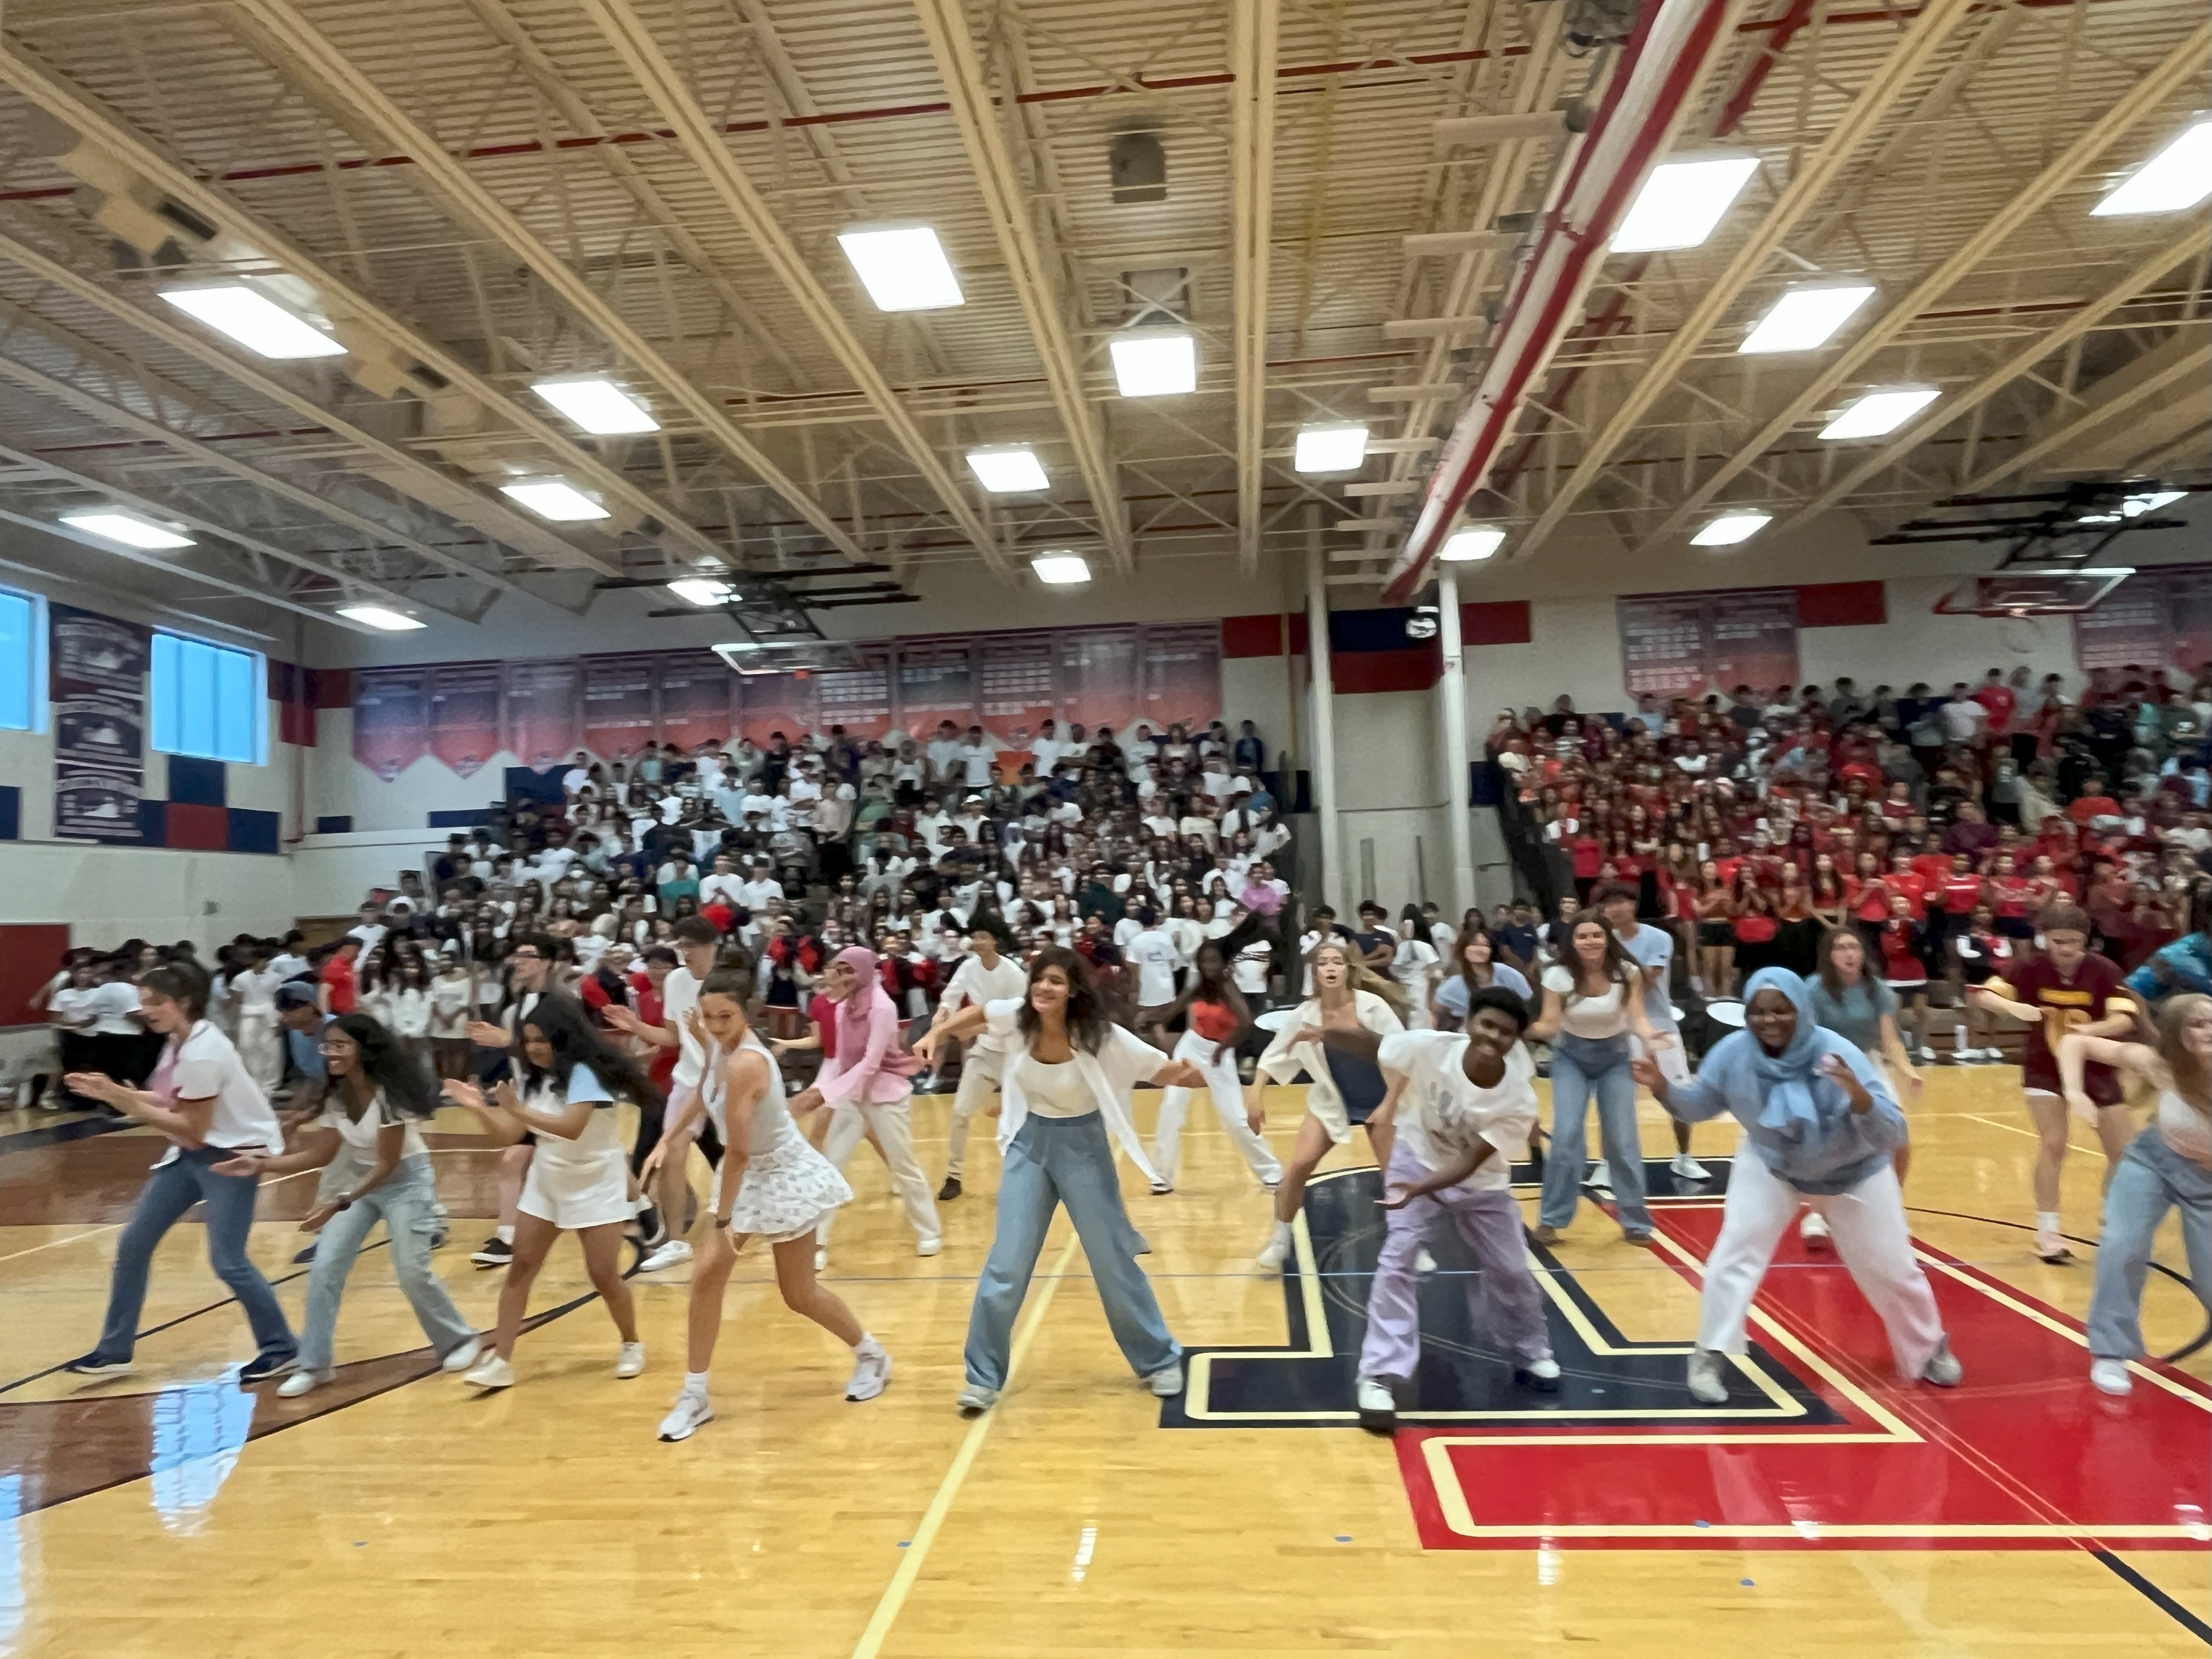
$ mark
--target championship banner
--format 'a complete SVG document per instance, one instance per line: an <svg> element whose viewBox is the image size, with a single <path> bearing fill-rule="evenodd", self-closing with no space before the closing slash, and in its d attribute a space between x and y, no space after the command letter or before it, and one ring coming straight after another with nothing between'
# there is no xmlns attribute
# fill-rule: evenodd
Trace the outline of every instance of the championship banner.
<svg viewBox="0 0 2212 1659"><path fill-rule="evenodd" d="M732 674L722 659L706 651L660 658L658 662L659 702L658 728L661 743L672 743L687 754L702 749L709 743L727 741L732 730Z"/></svg>
<svg viewBox="0 0 2212 1659"><path fill-rule="evenodd" d="M1710 659L1713 684L1725 693L1742 684L1765 693L1785 684L1796 684L1798 675L1796 601L1795 589L1769 589L1714 598L1708 626L1711 653Z"/></svg>
<svg viewBox="0 0 2212 1659"><path fill-rule="evenodd" d="M143 795L146 728L145 678L149 663L151 631L144 627L67 606L49 605L50 686L55 738L55 836L117 844L143 844L145 839L138 807Z"/></svg>
<svg viewBox="0 0 2212 1659"><path fill-rule="evenodd" d="M1118 737L1126 737L1129 727L1142 717L1138 683L1139 632L1132 628L1071 631L1060 635L1060 717L1066 721L1079 721L1094 732L1102 726L1111 728ZM1015 733L1012 740L1025 748L1032 733Z"/></svg>
<svg viewBox="0 0 2212 1659"><path fill-rule="evenodd" d="M354 677L353 752L356 759L386 782L392 782L426 751L428 744L428 672L422 668L358 671Z"/></svg>
<svg viewBox="0 0 2212 1659"><path fill-rule="evenodd" d="M1220 628L1216 623L1173 627L1148 627L1142 630L1144 705L1142 718L1160 732L1178 722L1194 733L1222 716Z"/></svg>
<svg viewBox="0 0 2212 1659"><path fill-rule="evenodd" d="M1051 634L995 636L977 643L980 659L975 666L977 715L963 725L979 718L989 736L1009 746L1016 746L1015 732L1022 732L1019 746L1026 747L1045 719L1056 719L1058 708L1055 639ZM928 732L909 726L918 738L926 738ZM927 722L933 732L935 720Z"/></svg>
<svg viewBox="0 0 2212 1659"><path fill-rule="evenodd" d="M1705 623L1706 602L1697 595L1653 599L1621 599L1616 605L1626 690L1634 696L1650 693L1663 697L1694 695L1702 691L1711 678L1706 667L1708 654Z"/></svg>
<svg viewBox="0 0 2212 1659"><path fill-rule="evenodd" d="M2093 608L2073 617L2076 664L2084 671L2178 667L2193 673L2212 659L2212 565L2182 565L2138 569Z"/></svg>
<svg viewBox="0 0 2212 1659"><path fill-rule="evenodd" d="M580 664L571 659L505 665L507 749L526 766L539 770L568 761L581 745Z"/></svg>
<svg viewBox="0 0 2212 1659"><path fill-rule="evenodd" d="M608 760L628 761L641 752L646 743L656 741L655 693L657 659L648 656L588 659L583 666L583 747Z"/></svg>
<svg viewBox="0 0 2212 1659"><path fill-rule="evenodd" d="M918 742L927 744L941 721L950 720L963 731L978 722L975 647L965 641L927 641L902 645L896 658L899 728ZM1046 657L1045 702L1050 704L1049 657ZM990 659L997 655L995 647L987 654L982 673L990 675Z"/></svg>
<svg viewBox="0 0 2212 1659"><path fill-rule="evenodd" d="M892 667L890 653L879 647L863 649L864 664L859 668L823 670L815 674L818 727L825 735L832 726L842 726L848 738L855 743L883 738L890 730L893 723Z"/></svg>
<svg viewBox="0 0 2212 1659"><path fill-rule="evenodd" d="M501 678L500 664L447 665L430 670L428 690L428 744L429 751L465 780L483 768L500 750L501 726Z"/></svg>
<svg viewBox="0 0 2212 1659"><path fill-rule="evenodd" d="M738 676L738 732L765 750L775 733L781 732L794 748L817 725L816 676L802 673Z"/></svg>
<svg viewBox="0 0 2212 1659"><path fill-rule="evenodd" d="M1726 693L1740 684L1751 685L1763 694L1796 681L1798 669L1796 590L1781 588L1725 592L1644 596L1620 599L1616 605L1626 690L1634 696L1696 696L1716 689Z"/></svg>

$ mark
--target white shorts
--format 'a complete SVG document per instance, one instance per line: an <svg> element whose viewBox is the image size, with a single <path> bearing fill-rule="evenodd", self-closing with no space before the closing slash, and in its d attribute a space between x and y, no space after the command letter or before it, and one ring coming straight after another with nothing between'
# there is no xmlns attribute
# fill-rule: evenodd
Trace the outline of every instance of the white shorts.
<svg viewBox="0 0 2212 1659"><path fill-rule="evenodd" d="M618 1149L573 1163L549 1157L542 1144L532 1161L517 1209L522 1213L549 1221L564 1231L629 1222L635 1212L628 1194L628 1160Z"/></svg>
<svg viewBox="0 0 2212 1659"><path fill-rule="evenodd" d="M1638 1056L1654 1060L1664 1079L1671 1085L1688 1085L1692 1079L1686 1050L1678 1030L1672 1043L1655 1050L1648 1049L1640 1038L1631 1036L1632 1048Z"/></svg>

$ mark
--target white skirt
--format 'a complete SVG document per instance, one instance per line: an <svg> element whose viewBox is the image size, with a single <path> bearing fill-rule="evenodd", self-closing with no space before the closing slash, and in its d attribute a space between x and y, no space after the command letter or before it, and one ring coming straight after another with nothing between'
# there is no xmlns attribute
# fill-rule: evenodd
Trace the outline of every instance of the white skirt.
<svg viewBox="0 0 2212 1659"><path fill-rule="evenodd" d="M773 1245L811 1235L826 1217L854 1197L846 1179L786 1116L770 1149L747 1159L731 1209L730 1233L733 1236L759 1236ZM733 1162L726 1157L717 1173L713 1203L720 1213L723 1182Z"/></svg>
<svg viewBox="0 0 2212 1659"><path fill-rule="evenodd" d="M542 1142L532 1158L518 1207L520 1212L549 1221L564 1231L630 1221L635 1211L629 1193L627 1158L618 1148L572 1159L549 1155Z"/></svg>

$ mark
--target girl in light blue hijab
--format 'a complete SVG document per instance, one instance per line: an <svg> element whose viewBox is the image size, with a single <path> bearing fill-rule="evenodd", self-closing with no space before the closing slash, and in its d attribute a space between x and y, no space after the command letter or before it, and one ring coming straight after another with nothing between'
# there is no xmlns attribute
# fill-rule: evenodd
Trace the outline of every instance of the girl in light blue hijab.
<svg viewBox="0 0 2212 1659"><path fill-rule="evenodd" d="M1746 1027L1723 1038L1705 1055L1694 1082L1672 1085L1646 1060L1635 1062L1636 1079L1678 1120L1694 1123L1728 1113L1742 1126L1742 1142L1731 1164L1723 1227L1705 1269L1698 1343L1688 1364L1689 1391L1702 1403L1719 1405L1729 1400L1730 1357L1746 1352L1745 1321L1768 1265L1801 1205L1808 1204L1828 1222L1840 1261L1884 1322L1901 1376L1951 1388L1962 1380L1926 1277L1915 1255L1891 1154L1906 1139L1905 1119L1878 1067L1849 1040L1814 1024L1808 987L1793 972L1770 967L1753 974L1745 988Z"/></svg>

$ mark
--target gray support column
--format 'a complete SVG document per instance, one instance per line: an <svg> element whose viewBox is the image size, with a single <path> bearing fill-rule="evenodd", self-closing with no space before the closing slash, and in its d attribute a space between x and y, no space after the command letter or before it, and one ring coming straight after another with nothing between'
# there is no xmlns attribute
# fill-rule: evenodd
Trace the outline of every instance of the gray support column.
<svg viewBox="0 0 2212 1659"><path fill-rule="evenodd" d="M1320 894L1342 916L1348 915L1350 877L1337 802L1332 669L1329 649L1327 562L1320 506L1314 504L1307 511L1306 561L1310 665L1311 679L1314 805L1320 822L1323 874Z"/></svg>
<svg viewBox="0 0 2212 1659"><path fill-rule="evenodd" d="M1460 609L1455 577L1449 565L1438 562L1439 636L1442 647L1442 672L1438 684L1444 789L1449 835L1450 872L1447 913L1455 930L1466 908L1477 902L1468 793L1468 752L1466 694Z"/></svg>

